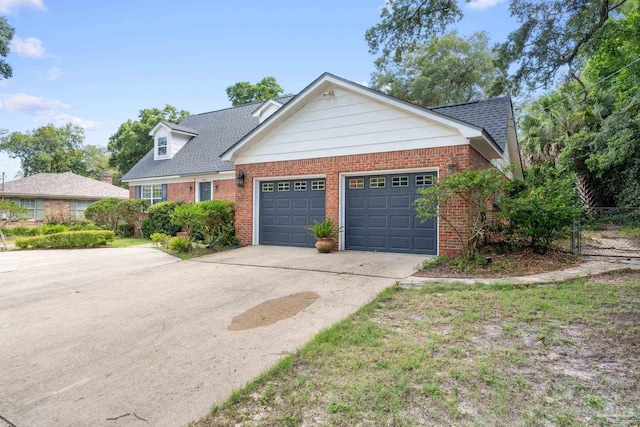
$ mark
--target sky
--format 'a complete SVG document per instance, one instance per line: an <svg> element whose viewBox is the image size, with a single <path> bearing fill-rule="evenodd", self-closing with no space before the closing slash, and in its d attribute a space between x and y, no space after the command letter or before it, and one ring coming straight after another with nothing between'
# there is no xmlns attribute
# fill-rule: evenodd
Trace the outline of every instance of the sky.
<svg viewBox="0 0 640 427"><path fill-rule="evenodd" d="M24 132L49 123L60 125L70 122L85 128L85 144L106 146L111 135L128 119L135 120L140 109L158 107L169 104L192 113L201 113L231 106L224 89L239 81L256 82L266 76L273 76L287 93L297 93L325 71L359 83L368 83L376 56L369 54L364 32L378 22L383 0L290 0L165 1L112 0L108 1L66 0L0 0L0 15L5 17L16 31L6 61L13 67L13 78L0 81L0 129ZM486 31L493 41L503 41L515 27L505 0L473 0L469 3L461 2L465 17L455 27L462 36L477 31ZM18 175L20 162L0 152L0 173L4 171L9 180Z"/></svg>

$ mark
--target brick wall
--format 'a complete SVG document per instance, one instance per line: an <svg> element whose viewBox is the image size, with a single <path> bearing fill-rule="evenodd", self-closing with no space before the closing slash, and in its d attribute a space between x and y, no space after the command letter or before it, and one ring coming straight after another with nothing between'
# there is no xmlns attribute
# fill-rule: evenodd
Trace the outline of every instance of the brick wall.
<svg viewBox="0 0 640 427"><path fill-rule="evenodd" d="M236 169L242 169L245 174L245 187L236 189L236 231L242 245L252 245L253 221L253 179L258 177L285 176L308 174L326 174L326 216L338 224L339 217L339 173L427 167L438 167L440 177L447 172L447 165L455 163L458 170L471 166L472 157L476 155L469 151L474 150L469 145L411 150L405 150L392 152L287 161L239 165ZM441 220L439 227L439 254L444 255L455 255L461 253L460 241L452 228ZM461 211L465 208L464 203L459 199L449 208ZM452 221L461 224L462 216L458 214Z"/></svg>
<svg viewBox="0 0 640 427"><path fill-rule="evenodd" d="M44 216L45 220L50 219L55 219L62 220L70 218L70 201L66 200L46 199L44 205Z"/></svg>
<svg viewBox="0 0 640 427"><path fill-rule="evenodd" d="M213 193L214 199L224 199L228 200L235 201L236 195L236 179L230 179L228 180L221 180L213 181L215 187Z"/></svg>
<svg viewBox="0 0 640 427"><path fill-rule="evenodd" d="M181 183L167 184L167 201L182 201L186 203L191 203L195 202L195 194L196 182L187 182L185 183ZM188 190L190 186L191 190Z"/></svg>

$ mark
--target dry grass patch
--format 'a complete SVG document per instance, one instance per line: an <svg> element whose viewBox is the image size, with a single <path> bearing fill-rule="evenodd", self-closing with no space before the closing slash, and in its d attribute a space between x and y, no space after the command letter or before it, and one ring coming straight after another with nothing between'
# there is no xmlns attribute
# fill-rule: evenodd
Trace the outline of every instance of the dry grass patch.
<svg viewBox="0 0 640 427"><path fill-rule="evenodd" d="M417 290L389 289L355 315L322 332L295 354L284 358L277 366L232 395L228 401L212 409L212 414L197 422L197 426L257 425L328 426L361 425L365 426L464 425L634 425L640 423L640 274L627 272L593 279L542 286L431 286Z"/></svg>

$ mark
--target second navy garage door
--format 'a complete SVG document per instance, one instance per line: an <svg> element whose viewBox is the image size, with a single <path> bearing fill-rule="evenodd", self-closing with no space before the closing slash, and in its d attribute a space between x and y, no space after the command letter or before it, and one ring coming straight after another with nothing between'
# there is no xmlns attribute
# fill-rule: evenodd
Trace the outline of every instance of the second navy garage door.
<svg viewBox="0 0 640 427"><path fill-rule="evenodd" d="M259 189L260 193L259 202L259 244L268 245L307 247L314 247L315 241L307 228L316 221L322 221L326 215L325 202L325 179L300 179L297 180L261 181Z"/></svg>
<svg viewBox="0 0 640 427"><path fill-rule="evenodd" d="M413 202L418 197L417 192L419 188L427 187L434 184L437 176L435 172L360 176L346 177L345 188L346 199L345 216L345 248L354 250L426 254L437 255L437 228L435 219L423 223L417 218Z"/></svg>

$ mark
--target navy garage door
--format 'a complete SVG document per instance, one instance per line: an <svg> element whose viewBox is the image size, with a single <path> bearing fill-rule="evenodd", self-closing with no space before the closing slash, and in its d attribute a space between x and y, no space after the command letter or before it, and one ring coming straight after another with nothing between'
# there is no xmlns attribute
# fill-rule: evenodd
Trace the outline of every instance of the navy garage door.
<svg viewBox="0 0 640 427"><path fill-rule="evenodd" d="M322 221L325 216L325 179L302 179L300 180L265 181L260 182L259 213L259 243L263 245L314 247L315 241L306 227L312 225L314 221Z"/></svg>
<svg viewBox="0 0 640 427"><path fill-rule="evenodd" d="M417 216L412 202L417 198L417 189L433 185L436 180L436 172L346 177L345 240L345 249L371 251L428 254L433 255L437 254L437 233L436 220L430 220L423 224Z"/></svg>

